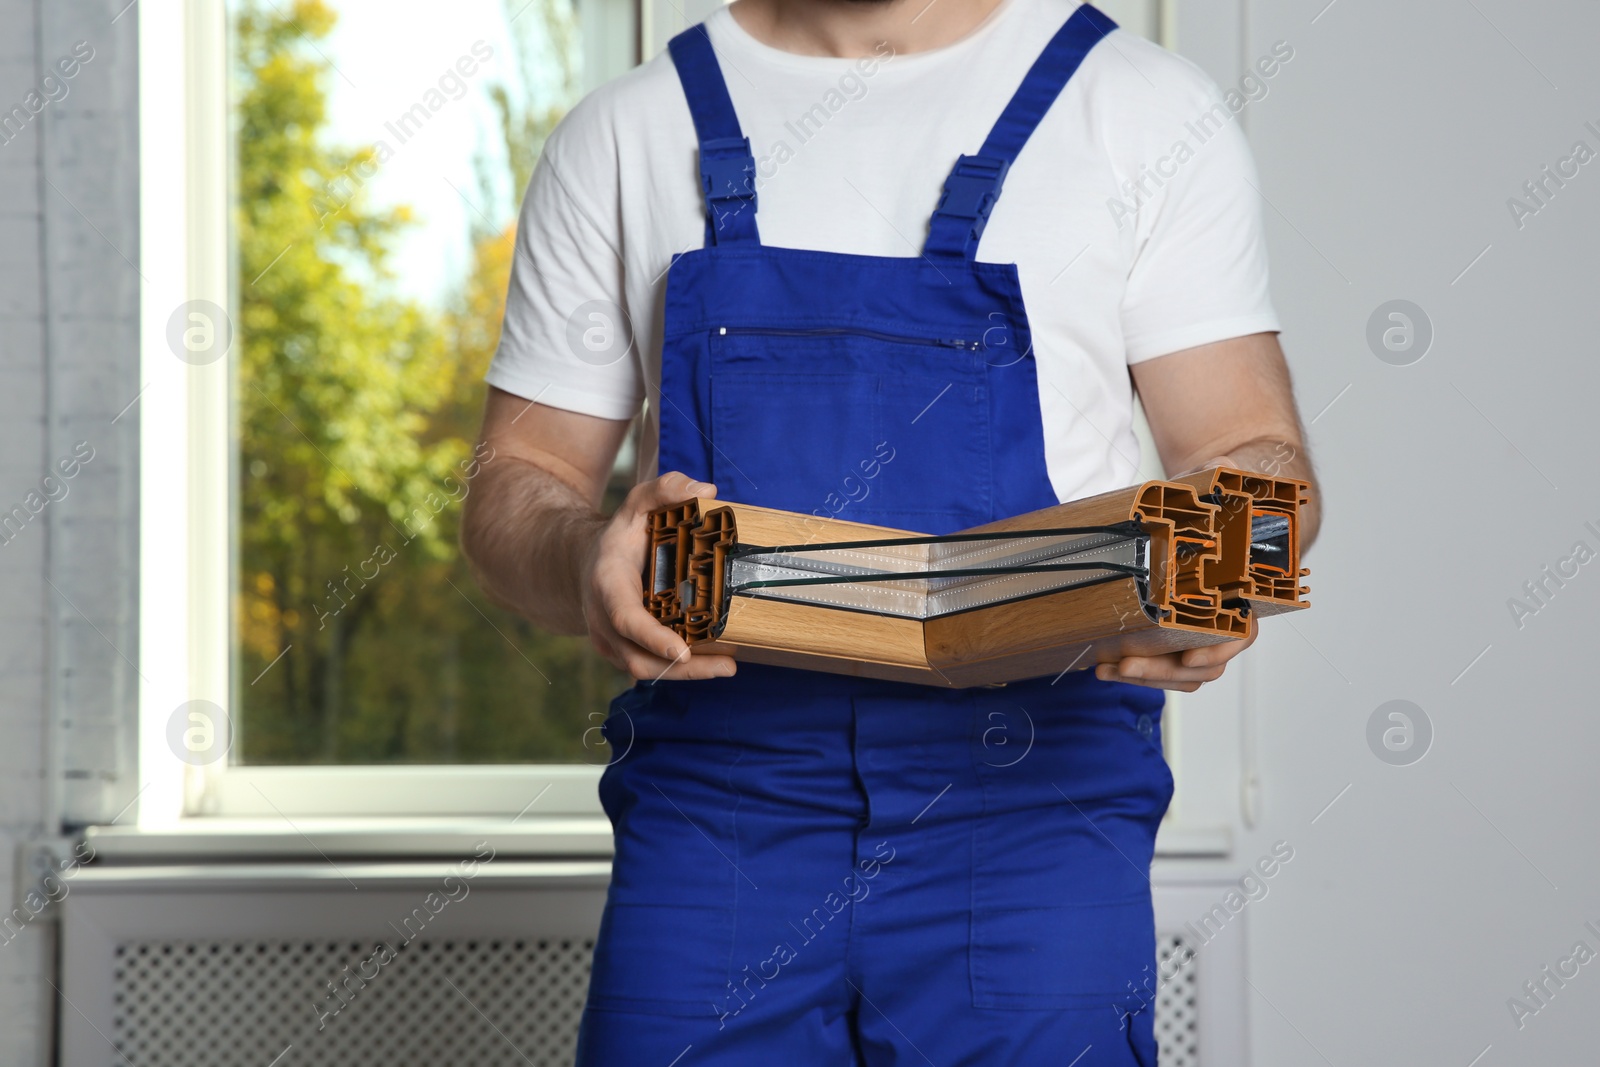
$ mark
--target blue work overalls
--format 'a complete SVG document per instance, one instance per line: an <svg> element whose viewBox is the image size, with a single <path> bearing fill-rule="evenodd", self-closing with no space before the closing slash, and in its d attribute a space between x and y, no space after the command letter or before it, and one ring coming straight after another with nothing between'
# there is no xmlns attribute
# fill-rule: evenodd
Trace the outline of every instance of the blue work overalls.
<svg viewBox="0 0 1600 1067"><path fill-rule="evenodd" d="M615 700L605 730L614 751L600 793L615 830L616 856L578 1049L584 1067L727 1065L1155 1065L1152 1013L1158 980L1148 866L1173 783L1160 746L1161 692L1097 680L1086 670L993 689L949 690L742 664L733 679L639 685ZM1084 5L1048 44L978 152L955 163L920 257L886 258L764 247L758 238L753 160L704 29L692 27L669 45L698 133L707 245L675 258L668 272L660 397L660 467L717 483L722 498L938 534L1058 503L1047 476L1036 373L1016 267L975 261L979 238L1008 168L1084 56L1115 24Z"/></svg>

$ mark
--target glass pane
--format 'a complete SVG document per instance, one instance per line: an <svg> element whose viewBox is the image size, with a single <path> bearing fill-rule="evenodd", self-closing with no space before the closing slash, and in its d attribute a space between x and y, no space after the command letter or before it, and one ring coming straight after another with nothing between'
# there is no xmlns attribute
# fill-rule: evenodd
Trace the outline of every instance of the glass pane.
<svg viewBox="0 0 1600 1067"><path fill-rule="evenodd" d="M473 444L483 401L482 376L497 340L513 245L517 204L543 140L597 71L583 72L583 54L618 54L618 48L583 48L574 0L234 0L232 11L237 356L234 385L237 418L235 678L239 759L252 764L595 761L593 727L625 680L579 639L547 636L489 602L476 586L457 547L459 508L481 465ZM625 490L632 456L625 448L611 494Z"/></svg>

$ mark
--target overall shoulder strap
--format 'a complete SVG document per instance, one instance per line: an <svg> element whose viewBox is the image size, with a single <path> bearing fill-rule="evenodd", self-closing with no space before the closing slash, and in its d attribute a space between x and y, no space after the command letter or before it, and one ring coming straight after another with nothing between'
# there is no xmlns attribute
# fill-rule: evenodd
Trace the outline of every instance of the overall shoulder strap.
<svg viewBox="0 0 1600 1067"><path fill-rule="evenodd" d="M698 137L700 185L706 211L706 246L739 242L760 244L756 223L755 164L748 139L744 136L704 24L696 24L671 39L668 46L688 103Z"/></svg>
<svg viewBox="0 0 1600 1067"><path fill-rule="evenodd" d="M1116 28L1116 23L1086 2L1063 25L1040 54L993 127L977 155L961 155L943 186L943 194L931 219L925 255L974 259L988 218L999 196L1006 174L1025 143L1093 47Z"/></svg>

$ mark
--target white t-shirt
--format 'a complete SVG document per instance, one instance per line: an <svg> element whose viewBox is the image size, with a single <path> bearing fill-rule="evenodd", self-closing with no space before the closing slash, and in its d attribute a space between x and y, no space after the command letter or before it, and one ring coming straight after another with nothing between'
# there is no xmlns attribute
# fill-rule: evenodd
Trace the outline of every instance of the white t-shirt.
<svg viewBox="0 0 1600 1067"><path fill-rule="evenodd" d="M1271 304L1253 161L1238 125L1213 83L1191 63L1120 29L1091 52L1013 164L978 250L978 260L1017 263L1034 344L1049 475L1062 501L1131 483L1139 466L1128 365L1194 346L1279 328ZM545 145L523 204L501 341L486 379L494 386L542 404L610 419L631 419L657 389L666 273L673 255L703 245L704 224L693 123L670 56L666 52L580 101ZM917 256L945 178L959 154L975 154L1035 57L1078 4L1073 0L1004 0L988 20L960 41L935 51L860 60L793 55L759 43L721 8L705 24L757 163L760 237L766 245L881 256ZM626 314L611 344L631 330L633 346L624 358L596 358L595 341L606 342L607 304ZM642 478L656 474L656 417L646 404L638 467Z"/></svg>

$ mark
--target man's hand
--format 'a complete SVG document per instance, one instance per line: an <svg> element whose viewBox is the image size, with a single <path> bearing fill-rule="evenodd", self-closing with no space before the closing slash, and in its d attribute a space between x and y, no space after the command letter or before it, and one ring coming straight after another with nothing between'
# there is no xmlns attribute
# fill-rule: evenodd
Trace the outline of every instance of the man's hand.
<svg viewBox="0 0 1600 1067"><path fill-rule="evenodd" d="M551 632L588 635L605 658L641 680L731 676L735 667L731 657L691 654L683 639L651 617L644 606L642 576L647 548L647 512L655 507L715 496L715 488L674 472L636 486L610 519L598 510L629 422L604 419L544 406L492 388L488 398L480 453L488 455L464 504L462 546L480 585L498 603Z"/></svg>
<svg viewBox="0 0 1600 1067"><path fill-rule="evenodd" d="M643 606L642 570L648 546L647 513L655 508L679 503L690 498L714 499L716 486L695 481L676 471L635 486L609 521L600 530L584 560L583 613L591 641L603 657L639 680L694 679L732 676L736 662L729 656L693 654L682 638L653 618Z"/></svg>
<svg viewBox="0 0 1600 1067"><path fill-rule="evenodd" d="M1114 664L1100 664L1096 669L1096 676L1103 681L1118 681L1183 692L1194 692L1203 684L1221 677L1228 662L1255 642L1258 631L1256 619L1249 619L1249 629L1245 638L1158 656L1129 656Z"/></svg>

